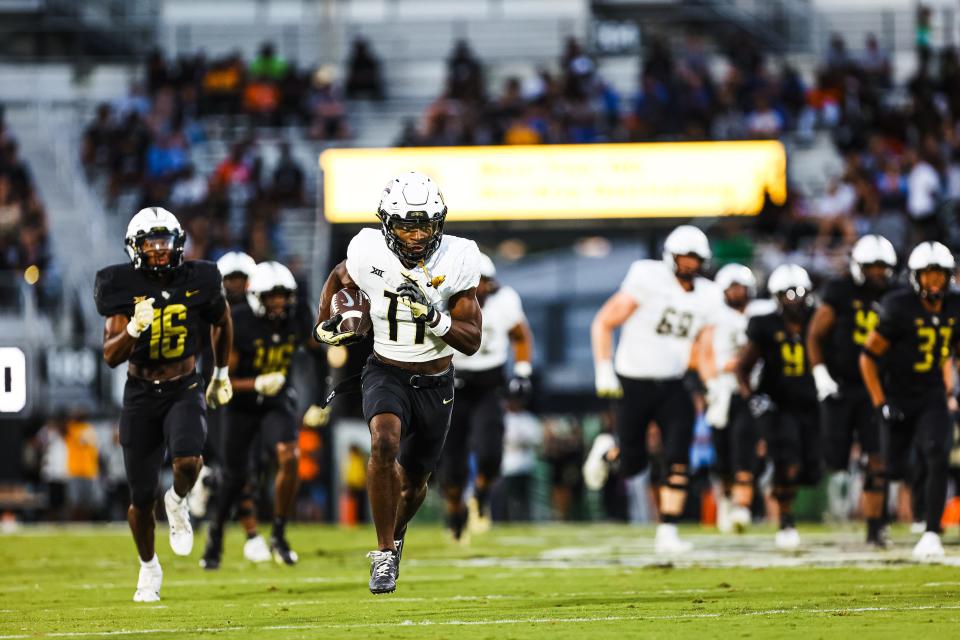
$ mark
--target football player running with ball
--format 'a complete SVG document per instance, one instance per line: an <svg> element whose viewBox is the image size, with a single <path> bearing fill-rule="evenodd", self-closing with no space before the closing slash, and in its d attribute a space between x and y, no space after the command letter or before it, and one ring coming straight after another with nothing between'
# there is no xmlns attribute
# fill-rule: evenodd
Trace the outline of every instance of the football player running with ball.
<svg viewBox="0 0 960 640"><path fill-rule="evenodd" d="M896 258L895 249L889 241L878 235L867 235L859 239L852 250L849 275L828 281L821 297L821 302L812 318L807 339L808 355L822 410L826 445L825 460L831 472L845 472L849 467L851 451L855 433L864 459L863 509L867 524L867 543L877 547L886 547L884 512L886 488L881 457L879 430L872 404L859 370L860 352L871 330L876 326L878 301L892 287Z"/></svg>
<svg viewBox="0 0 960 640"><path fill-rule="evenodd" d="M299 459L296 402L290 382L292 360L297 349L311 341L311 319L295 314L297 285L292 273L281 263L267 261L256 265L249 286L248 303L232 310L235 343L230 363L230 374L235 396L227 410L223 443L224 481L213 516L201 565L207 569L219 568L223 547L223 528L233 506L241 500L245 484L250 480L251 448L255 460L259 460L259 446L268 446L277 463L275 483L273 523L269 551L262 537L256 532L254 513L244 513L247 539L243 556L255 562L272 559L281 564L294 565L298 555L291 549L286 537L286 522L295 497Z"/></svg>
<svg viewBox="0 0 960 640"><path fill-rule="evenodd" d="M785 264L776 268L768 278L768 291L777 301L777 311L751 318L746 328L747 342L735 367L741 397L747 401L760 433L766 442L774 468L772 493L779 506L780 527L775 537L776 547L786 550L794 550L800 545L800 537L795 525L792 510L797 488L801 484L814 485L820 477L820 432L816 391L805 348L807 329L813 310L812 284L806 270L795 264ZM743 487L752 487L752 461L749 466L737 465L736 474ZM756 393L751 390L750 381L753 368L761 359L763 365ZM747 453L755 447L756 440L739 438L739 446L746 448L738 460L751 461Z"/></svg>
<svg viewBox="0 0 960 640"><path fill-rule="evenodd" d="M377 549L368 555L371 559L370 593L377 594L395 591L407 527L426 496L428 479L437 465L449 427L454 399L454 371L451 363L454 349L471 356L481 345L482 318L476 292L480 277L480 252L473 241L442 234L447 209L437 184L421 173L408 172L386 184L378 210L382 230L362 229L349 243L346 260L335 267L324 284L315 334L318 340L333 345L345 345L359 338L353 331L340 331L341 314L331 315L331 301L341 288L361 289L369 298L375 346L362 374L362 407L371 435L371 454L368 464L367 487L378 541Z"/></svg>
<svg viewBox="0 0 960 640"><path fill-rule="evenodd" d="M228 403L233 395L227 372L232 340L232 322L216 264L204 261L183 262L184 233L174 214L157 206L140 210L128 224L125 241L130 262L106 267L97 273L94 294L99 313L107 318L104 333L104 359L112 368L128 360L128 376L124 391L119 430L131 499L127 517L142 562L134 602L158 602L163 575L154 546L154 508L165 449L169 451L173 468L173 485L164 495L171 547L176 555L189 555L194 544L186 497L200 473L206 432L205 409ZM196 356L200 343L199 331L209 323L215 368L204 395L202 377L196 372Z"/></svg>
<svg viewBox="0 0 960 640"><path fill-rule="evenodd" d="M477 297L484 315L483 331L480 350L472 356L454 353L457 399L453 410L451 427L444 447L439 476L447 507L447 527L456 541L461 539L468 512L463 502L463 494L468 478L470 452L475 456L477 469L469 512L469 529L475 533L482 533L490 528L489 503L490 491L500 471L504 444L505 386L516 399L524 399L531 392L532 352L533 337L524 314L520 297L514 289L497 283L494 263L487 255L481 254L480 282L477 289ZM507 382L506 367L512 346L514 359L511 378Z"/></svg>
<svg viewBox="0 0 960 640"><path fill-rule="evenodd" d="M660 523L657 529L655 544L657 553L683 553L690 550L691 544L680 539L676 525L683 510L689 482L689 452L693 436L695 409L693 399L683 380L691 364L693 345L702 329L711 323L717 311L724 303L722 294L712 282L697 275L711 255L709 243L704 233L694 226L682 225L673 230L665 240L662 260L639 260L631 266L618 292L609 298L594 318L591 328L596 390L601 397L619 397L617 423L620 473L626 478L642 473L648 465L647 428L655 420L661 431L667 469L666 484L660 488ZM613 355L613 332L623 326L614 360Z"/></svg>
<svg viewBox="0 0 960 640"><path fill-rule="evenodd" d="M948 395L952 395L952 358L956 355L960 336L960 295L950 290L955 268L955 260L948 248L937 242L923 242L913 250L908 259L910 287L890 292L881 301L878 323L867 337L859 362L863 379L878 417L886 476L890 480L904 480L913 446L922 456L927 472L925 486L926 530L913 549L913 556L919 560L937 559L945 555L940 538L941 520L946 498L948 465L953 433L948 404Z"/></svg>

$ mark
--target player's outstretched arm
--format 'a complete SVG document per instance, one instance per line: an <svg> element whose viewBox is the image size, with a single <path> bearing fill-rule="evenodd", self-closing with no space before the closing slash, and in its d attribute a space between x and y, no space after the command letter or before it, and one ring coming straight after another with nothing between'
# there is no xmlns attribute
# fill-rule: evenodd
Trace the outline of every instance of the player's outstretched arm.
<svg viewBox="0 0 960 640"><path fill-rule="evenodd" d="M233 391L228 372L228 365L230 361L233 338L233 324L229 304L224 302L225 306L221 317L211 325L211 342L215 367L206 391L205 397L208 407L215 408L225 405L232 399Z"/></svg>
<svg viewBox="0 0 960 640"><path fill-rule="evenodd" d="M449 345L467 355L472 355L478 351L480 347L482 334L482 316L481 309L476 297L476 288L472 287L451 296L448 303L449 313L451 322L449 330L440 337Z"/></svg>
<svg viewBox="0 0 960 640"><path fill-rule="evenodd" d="M108 366L114 368L128 359L133 352L138 340L126 329L131 319L121 314L108 317L105 323L103 346L103 357Z"/></svg>
<svg viewBox="0 0 960 640"><path fill-rule="evenodd" d="M750 385L750 376L753 369L759 360L761 354L759 349L752 341L748 341L741 351L734 369L737 380L739 393L744 399L749 398L752 392Z"/></svg>
<svg viewBox="0 0 960 640"><path fill-rule="evenodd" d="M877 359L883 356L889 348L889 342L880 334L874 330L868 336L860 355L859 362L860 371L874 407L881 408L886 402L886 397L881 383Z"/></svg>
<svg viewBox="0 0 960 640"><path fill-rule="evenodd" d="M815 311L810 323L806 340L807 352L811 368L824 363L823 345L834 326L836 314L832 306L826 303L821 303Z"/></svg>

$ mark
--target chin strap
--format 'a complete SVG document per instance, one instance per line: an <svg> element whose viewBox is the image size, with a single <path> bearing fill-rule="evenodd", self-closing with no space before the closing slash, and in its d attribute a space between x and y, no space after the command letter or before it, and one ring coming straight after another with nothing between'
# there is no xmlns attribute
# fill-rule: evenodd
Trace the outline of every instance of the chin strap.
<svg viewBox="0 0 960 640"><path fill-rule="evenodd" d="M425 260L421 259L418 264L418 265L423 271L427 277L430 286L436 289L445 281L445 275L435 276L437 277L432 276L425 263Z"/></svg>

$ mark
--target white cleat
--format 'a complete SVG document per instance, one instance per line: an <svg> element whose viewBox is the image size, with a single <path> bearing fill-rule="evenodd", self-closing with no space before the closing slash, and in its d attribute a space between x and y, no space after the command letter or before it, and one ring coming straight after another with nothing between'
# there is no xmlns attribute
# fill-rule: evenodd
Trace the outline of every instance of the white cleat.
<svg viewBox="0 0 960 640"><path fill-rule="evenodd" d="M147 603L160 601L160 590L162 585L163 571L155 555L153 563L153 566L141 563L137 587L136 591L133 598L133 602L143 602Z"/></svg>
<svg viewBox="0 0 960 640"><path fill-rule="evenodd" d="M731 518L731 514L734 507L731 501L728 497L722 495L717 499L716 522L718 531L725 534L733 532L734 526Z"/></svg>
<svg viewBox="0 0 960 640"><path fill-rule="evenodd" d="M925 531L915 546L912 553L914 559L918 561L925 561L938 560L943 558L945 554L939 535L935 532Z"/></svg>
<svg viewBox="0 0 960 640"><path fill-rule="evenodd" d="M657 526L655 541L655 550L657 554L681 554L690 552L693 547L692 543L680 539L676 525L667 523L662 523Z"/></svg>
<svg viewBox="0 0 960 640"><path fill-rule="evenodd" d="M735 506L731 508L729 516L730 522L733 528L736 533L744 533L748 528L751 523L751 512L747 507L739 506Z"/></svg>
<svg viewBox="0 0 960 640"><path fill-rule="evenodd" d="M612 435L605 433L600 433L594 440L593 444L584 464L582 470L585 485L592 490L598 490L602 489L608 477L610 470L610 464L606 457L607 453L617 445L615 439Z"/></svg>
<svg viewBox="0 0 960 640"><path fill-rule="evenodd" d="M775 544L778 549L789 551L796 550L800 544L800 538L799 533L796 528L792 527L778 530L775 537Z"/></svg>
<svg viewBox="0 0 960 640"><path fill-rule="evenodd" d="M468 516L467 527L471 534L478 535L482 535L489 532L492 527L492 522L489 515L483 515L480 513L479 504L474 496L468 502Z"/></svg>
<svg viewBox="0 0 960 640"><path fill-rule="evenodd" d="M171 548L176 555L187 556L191 553L193 545L193 532L191 524L187 498L179 499L172 487L164 494L164 504L169 526L169 540Z"/></svg>
<svg viewBox="0 0 960 640"><path fill-rule="evenodd" d="M247 540L244 545L243 552L244 558L251 562L258 563L269 562L272 558L271 552L262 536L258 535Z"/></svg>
<svg viewBox="0 0 960 640"><path fill-rule="evenodd" d="M916 521L911 523L910 528L910 533L919 535L926 532L926 522L922 521Z"/></svg>
<svg viewBox="0 0 960 640"><path fill-rule="evenodd" d="M187 496L190 514L197 519L201 519L205 516L210 498L212 493L207 479L211 477L214 473L211 467L204 465L201 469L199 476Z"/></svg>

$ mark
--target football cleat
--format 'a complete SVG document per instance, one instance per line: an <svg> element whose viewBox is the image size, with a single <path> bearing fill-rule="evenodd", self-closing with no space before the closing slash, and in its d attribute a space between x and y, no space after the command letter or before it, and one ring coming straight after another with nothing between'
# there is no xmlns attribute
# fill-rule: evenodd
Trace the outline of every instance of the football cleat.
<svg viewBox="0 0 960 640"><path fill-rule="evenodd" d="M139 574L137 588L133 598L133 602L158 602L160 599L160 590L162 585L163 573L158 560L155 555L153 566L146 565L141 562L141 566Z"/></svg>
<svg viewBox="0 0 960 640"><path fill-rule="evenodd" d="M655 550L657 554L683 554L691 551L693 547L692 543L682 540L679 536L676 524L662 523L657 526L655 541Z"/></svg>
<svg viewBox="0 0 960 640"><path fill-rule="evenodd" d="M891 544L889 536L889 526L885 524L879 523L875 525L868 523L868 528L866 542L868 545L878 550L888 548Z"/></svg>
<svg viewBox="0 0 960 640"><path fill-rule="evenodd" d="M372 594L393 593L396 588L396 582L398 570L398 556L396 552L389 550L384 551L373 551L368 553L367 557L371 559L371 563L369 587Z"/></svg>
<svg viewBox="0 0 960 640"><path fill-rule="evenodd" d="M489 515L481 514L478 501L474 496L468 502L468 514L467 525L468 529L471 534L481 535L489 532L492 527L492 522Z"/></svg>
<svg viewBox="0 0 960 640"><path fill-rule="evenodd" d="M940 538L939 534L929 531L925 531L915 546L912 552L913 558L918 561L925 561L938 560L943 558L945 554Z"/></svg>
<svg viewBox="0 0 960 640"><path fill-rule="evenodd" d="M212 489L216 481L216 477L211 467L204 465L201 470L196 482L188 494L189 512L194 518L201 519L206 515L207 508L212 493Z"/></svg>
<svg viewBox="0 0 960 640"><path fill-rule="evenodd" d="M268 547L266 542L263 537L259 535L255 536L246 540L243 550L244 558L253 563L261 563L270 561L272 557L271 551Z"/></svg>
<svg viewBox="0 0 960 640"><path fill-rule="evenodd" d="M602 489L607 480L611 466L606 454L616 447L616 441L612 435L600 432L594 440L592 447L582 468L584 482L589 489L594 490Z"/></svg>
<svg viewBox="0 0 960 640"><path fill-rule="evenodd" d="M223 530L211 525L208 531L206 544L203 555L199 562L200 566L207 570L216 570L220 567L223 548Z"/></svg>
<svg viewBox="0 0 960 640"><path fill-rule="evenodd" d="M279 564L283 564L291 566L297 563L298 559L297 553L290 548L289 544L284 536L279 536L275 535L271 537L270 547L270 551L275 562Z"/></svg>
<svg viewBox="0 0 960 640"><path fill-rule="evenodd" d="M721 495L717 500L716 519L717 530L721 533L730 533L734 531L734 526L731 518L731 514L734 507L729 497Z"/></svg>
<svg viewBox="0 0 960 640"><path fill-rule="evenodd" d="M796 550L800 544L800 538L799 533L795 527L788 527L783 529L778 530L775 536L775 546L779 549L789 551Z"/></svg>
<svg viewBox="0 0 960 640"><path fill-rule="evenodd" d="M926 530L926 521L913 521L910 526L910 534L923 534Z"/></svg>
<svg viewBox="0 0 960 640"><path fill-rule="evenodd" d="M186 556L191 553L193 545L193 532L190 517L187 498L178 498L172 487L164 494L164 504L169 527L169 539L171 548L176 555Z"/></svg>

